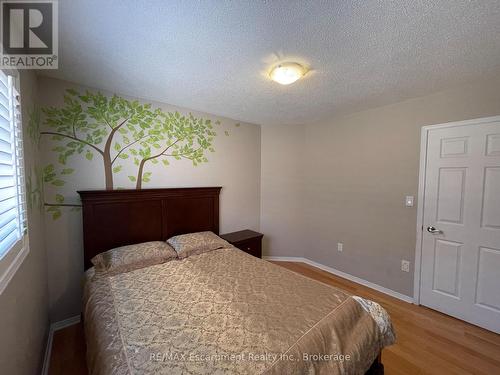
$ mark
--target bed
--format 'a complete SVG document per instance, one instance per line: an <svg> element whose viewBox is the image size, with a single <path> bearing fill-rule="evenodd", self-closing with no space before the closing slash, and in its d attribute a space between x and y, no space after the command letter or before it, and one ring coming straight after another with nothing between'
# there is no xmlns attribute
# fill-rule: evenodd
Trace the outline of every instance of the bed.
<svg viewBox="0 0 500 375"><path fill-rule="evenodd" d="M129 374L351 374L382 373L380 350L394 342L394 333L388 315L379 305L318 282L242 252L228 243L212 251L109 276L95 271L90 261L95 255L115 247L150 241L165 240L175 235L204 231L219 232L219 187L101 191L81 191L83 210L85 277L83 311L89 372L94 375Z"/></svg>

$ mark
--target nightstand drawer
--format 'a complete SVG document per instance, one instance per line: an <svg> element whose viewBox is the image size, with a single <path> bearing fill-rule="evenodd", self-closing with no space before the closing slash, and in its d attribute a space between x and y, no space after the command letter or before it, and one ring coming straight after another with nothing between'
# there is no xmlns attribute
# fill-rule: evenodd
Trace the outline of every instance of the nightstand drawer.
<svg viewBox="0 0 500 375"><path fill-rule="evenodd" d="M224 239L230 243L234 246L247 253L256 257L261 258L262 254L262 248L261 241L262 243L263 234L248 229L235 232L220 235L220 237Z"/></svg>
<svg viewBox="0 0 500 375"><path fill-rule="evenodd" d="M233 244L234 246L247 253L256 257L262 258L261 257L261 252L262 254L261 245L261 239L259 238L260 239L255 239L238 242Z"/></svg>

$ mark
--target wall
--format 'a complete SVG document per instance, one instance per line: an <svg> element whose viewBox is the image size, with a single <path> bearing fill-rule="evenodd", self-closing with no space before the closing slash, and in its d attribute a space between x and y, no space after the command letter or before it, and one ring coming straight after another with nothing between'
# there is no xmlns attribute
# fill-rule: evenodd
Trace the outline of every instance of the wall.
<svg viewBox="0 0 500 375"><path fill-rule="evenodd" d="M103 189L105 185L103 158L90 147L85 147L80 155L78 151L63 157L64 165L60 156L68 151L68 139L54 140L51 135L42 134L43 161L45 168L45 203L48 210L46 220L50 301L50 319L55 321L79 314L80 308L83 267L82 232L81 213L77 207L65 206L80 204L76 190L93 189ZM222 186L221 199L221 218L220 229L222 233L247 228L259 230L260 208L260 126L242 123L229 119L192 111L193 117L211 121L217 134L213 140L214 152L204 149L206 161L200 160L196 167L188 159L177 160L173 157L167 158L169 165L147 163L145 171L150 173L142 184L142 188L202 186ZM39 77L39 103L44 109L51 107L59 109L64 106L63 98L69 88L82 93L87 89L64 81ZM138 168L134 163L135 156L129 152L129 157L117 161L113 168L120 166L113 174L114 188L136 188L136 182L129 179L136 179ZM180 116L187 115L190 111L161 103L139 100L139 104L150 103L153 110L159 108L166 113L178 111ZM125 143L123 136L132 138L131 134L117 134L118 142L112 143L112 157L118 153L115 149L123 148ZM45 113L42 132L57 131L57 127L51 127L45 122L50 115ZM106 137L97 145L102 148ZM145 124L145 130L150 131L150 125ZM94 94L99 90L89 89ZM93 156L88 156L88 151L93 152ZM152 154L156 150L151 144ZM103 93L109 98L111 93ZM49 164L54 167L48 170Z"/></svg>
<svg viewBox="0 0 500 375"><path fill-rule="evenodd" d="M297 228L303 228L300 236L307 241L302 256L409 296L413 296L413 268L416 234L416 207L407 209L404 205L404 196L411 195L417 196L420 136L421 127L427 125L496 115L500 114L500 79L492 80L466 85L431 95L328 120L318 124L308 124L304 126L304 141L300 145L294 139L286 146L281 147L288 155L276 155L271 152L272 144L263 138L262 164L280 166L280 160L294 158L297 153L303 158L304 180L303 209L300 214L301 222L290 227L290 231L280 230L274 241L278 244L283 243L291 231L297 236ZM290 204L289 193L274 194L273 205L277 207ZM280 247L271 246L268 250L269 255L298 255L297 251L285 251ZM273 172L268 170L262 177L263 197L269 196L272 184L265 179ZM400 270L402 258L412 261L411 273L405 273ZM280 215L274 215L271 222L265 223L268 229L280 224ZM344 242L344 252L337 252L337 242ZM285 171L292 181L297 173ZM263 134L275 134L272 130L264 128ZM273 173L281 173L278 167ZM263 207L263 219L267 210ZM283 182L287 176L280 176ZM292 187L290 195L296 192Z"/></svg>
<svg viewBox="0 0 500 375"><path fill-rule="evenodd" d="M30 200L28 206L29 253L9 284L0 297L0 369L1 374L32 375L40 372L42 364L49 324L48 315L47 264L43 232L43 217L38 194L33 184L27 193ZM36 140L31 139L28 135L29 121L34 109L34 103L36 91L36 78L34 72L26 71L21 74L21 99L24 134L25 161L26 177L31 179L37 166L37 151Z"/></svg>
<svg viewBox="0 0 500 375"><path fill-rule="evenodd" d="M304 179L303 156L304 126L289 125L291 126L268 126L262 128L262 139L261 196L261 230L265 235L263 239L263 254L277 256L303 256L303 227Z"/></svg>

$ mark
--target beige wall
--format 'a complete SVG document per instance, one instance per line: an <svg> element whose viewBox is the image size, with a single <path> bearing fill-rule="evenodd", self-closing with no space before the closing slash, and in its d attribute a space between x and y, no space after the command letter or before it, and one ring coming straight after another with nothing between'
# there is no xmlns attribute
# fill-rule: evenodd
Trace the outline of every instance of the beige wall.
<svg viewBox="0 0 500 375"><path fill-rule="evenodd" d="M275 165L274 174L279 175L280 161L293 159L298 153L303 160L304 178L303 210L300 215L301 221L289 227L266 235L279 236L273 240L278 244L288 241L287 236L291 233L297 236L297 228L304 227L301 236L305 240L304 253L299 255L296 250L284 251L282 247L271 246L267 251L270 255L281 255L302 256L407 295L413 295L413 268L416 233L416 207L407 209L404 205L405 194L417 196L420 136L421 127L426 125L496 115L500 114L500 79L468 85L426 96L329 120L318 124L304 125L305 140L298 146L296 140L292 140L289 145L280 147L289 154L277 156L271 152L272 144L264 138L268 135L279 137L274 130L263 128L262 170L268 165ZM290 193L274 194L272 204L277 207L288 205L295 188ZM266 181L266 176L273 176L273 171L268 170L262 177L262 198L270 195L272 183ZM265 227L270 228L282 225L283 218L276 213ZM297 172L284 170L285 175L275 177L275 181L293 180ZM402 258L412 261L411 273L405 273L400 270ZM337 242L344 242L344 252L337 252ZM262 209L263 220L268 213L265 203ZM285 133L285 129L277 131Z"/></svg>
<svg viewBox="0 0 500 375"><path fill-rule="evenodd" d="M43 217L38 207L30 207L28 221L30 244L30 252L0 297L0 370L1 374L30 375L40 373L48 330L47 263L43 236ZM23 127L26 127L29 117L27 113L33 109L36 89L36 78L33 72L23 72L21 76L21 86ZM35 146L25 134L24 140L25 148L25 165L28 174L35 167L37 158Z"/></svg>
<svg viewBox="0 0 500 375"><path fill-rule="evenodd" d="M192 112L194 116L221 122L220 126L216 126L217 135L214 142L215 153L207 153L208 162L194 167L189 160L170 160L170 164L167 168L161 163L155 165L149 164L147 169L152 172L151 181L143 184L143 188L202 186L222 186L220 209L220 229L222 233L246 228L259 230L260 214L260 126L179 108L162 103L140 100L145 103L151 103L153 108L160 108L166 111L179 111L182 115ZM62 216L54 221L49 214L45 219L47 238L46 242L49 264L49 281L51 320L57 321L80 313L81 285L83 270L82 231L81 212L73 212L66 208L62 208ZM103 169L102 163L97 154L91 162L79 153L69 157L65 166L58 164L57 153L51 151L57 143L49 138L42 138L42 149L44 165L52 163L58 168L72 168L76 171L64 178L66 184L60 188L49 184L45 186L45 201L53 203L55 193L65 196L65 203L79 203L77 190L104 188ZM63 94L68 87L81 91L86 89L64 81L40 77L38 82L39 86L39 102L42 107L63 105ZM123 165L123 170L115 175L115 188L135 188L135 183L130 182L127 176L137 174L137 169L130 158L119 163Z"/></svg>
<svg viewBox="0 0 500 375"><path fill-rule="evenodd" d="M303 160L304 126L273 126L262 128L262 138L261 142L262 152L261 183L261 230L265 235L263 239L263 254L277 256L302 256L303 250L303 231L304 175Z"/></svg>

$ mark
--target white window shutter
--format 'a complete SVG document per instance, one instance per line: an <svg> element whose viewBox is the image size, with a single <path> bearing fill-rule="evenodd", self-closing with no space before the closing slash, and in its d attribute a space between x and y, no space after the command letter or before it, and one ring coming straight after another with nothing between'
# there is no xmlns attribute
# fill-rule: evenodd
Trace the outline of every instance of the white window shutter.
<svg viewBox="0 0 500 375"><path fill-rule="evenodd" d="M19 94L14 87L14 78L0 71L0 257L10 250L23 236L26 230L26 213L24 167L21 112Z"/></svg>

